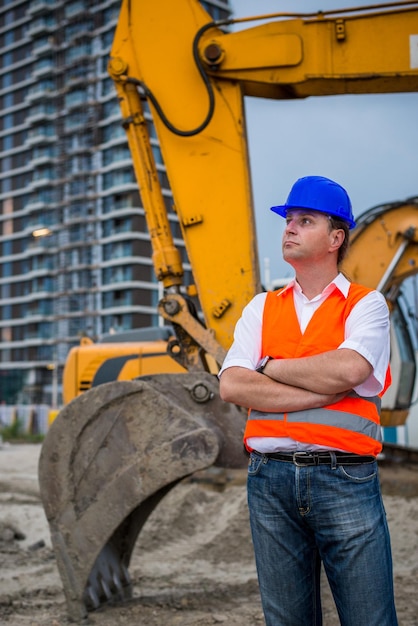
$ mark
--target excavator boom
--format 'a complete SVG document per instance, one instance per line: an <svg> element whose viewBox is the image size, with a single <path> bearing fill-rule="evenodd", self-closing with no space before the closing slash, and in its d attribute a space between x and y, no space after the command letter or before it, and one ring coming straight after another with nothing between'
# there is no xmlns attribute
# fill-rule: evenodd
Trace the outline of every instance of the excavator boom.
<svg viewBox="0 0 418 626"><path fill-rule="evenodd" d="M418 2L397 2L364 9L350 9L304 15L278 14L269 16L269 21L238 32L227 31L234 19L214 23L197 0L161 0L156 8L151 2L123 3L112 49L109 71L115 82L152 240L164 241L164 249L154 247L156 273L166 286L166 294L160 311L168 323L174 323L181 302L170 304L170 286L175 293L181 268L172 262L174 246L164 225L164 238L159 236L156 224L162 224L161 215L167 212L164 202L146 202L150 189L157 191L160 164L153 162L152 143L145 129L144 106L151 112L173 196L173 208L178 218L190 262L204 324L199 333L189 331L199 347L205 344L204 336L210 328L218 344L227 349L231 343L233 330L245 304L261 289L245 123L244 95L278 99L301 98L318 95L418 91ZM183 302L181 327L187 332L187 305ZM136 88L138 98L131 95Z"/></svg>
<svg viewBox="0 0 418 626"><path fill-rule="evenodd" d="M178 480L212 465L241 468L247 464L241 441L246 417L243 410L220 401L215 373L232 341L234 327L246 303L261 290L245 122L244 96L285 99L331 94L418 91L418 2L395 2L372 7L305 14L278 14L260 17L261 23L238 32L231 32L232 19L214 22L197 0L123 0L108 68L115 85L152 244L155 273L165 290L158 309L176 335L167 348L184 372L100 384L74 399L59 413L44 442L39 465L40 488L71 619L78 620L103 603L130 597L129 561L136 538L151 511ZM416 272L416 204L392 216L390 212L373 220L375 271L371 280L396 301L396 290L404 278ZM362 241L366 239L370 224L365 224L353 241L355 254L349 272L362 280L365 266L361 259ZM172 226L179 224L193 274L193 284L184 284L183 258L174 242ZM170 190L161 185L166 174ZM379 255L381 245L385 250L383 261ZM159 141L153 140L152 127Z"/></svg>

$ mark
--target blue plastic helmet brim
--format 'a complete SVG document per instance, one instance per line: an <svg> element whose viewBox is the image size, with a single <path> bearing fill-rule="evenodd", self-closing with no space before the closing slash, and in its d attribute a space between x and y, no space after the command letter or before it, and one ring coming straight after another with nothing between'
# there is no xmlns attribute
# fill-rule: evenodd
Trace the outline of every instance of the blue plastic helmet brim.
<svg viewBox="0 0 418 626"><path fill-rule="evenodd" d="M279 205L271 207L269 209L284 218L286 218L288 209L293 209L304 210L306 207L294 207L287 205ZM317 209L311 209L307 207L306 208L307 211L320 212L327 214L325 215L330 215L340 220L342 219L340 215L336 214L331 211L320 211ZM346 222L350 230L356 227L356 222L353 220L341 220Z"/></svg>

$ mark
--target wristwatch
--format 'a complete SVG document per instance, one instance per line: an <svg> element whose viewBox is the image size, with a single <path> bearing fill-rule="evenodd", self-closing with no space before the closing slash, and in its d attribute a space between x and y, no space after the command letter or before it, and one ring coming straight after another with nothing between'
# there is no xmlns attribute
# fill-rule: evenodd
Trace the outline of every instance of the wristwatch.
<svg viewBox="0 0 418 626"><path fill-rule="evenodd" d="M261 361L258 367L257 367L255 371L260 373L264 373L264 370L268 362L274 358L270 356L265 356Z"/></svg>

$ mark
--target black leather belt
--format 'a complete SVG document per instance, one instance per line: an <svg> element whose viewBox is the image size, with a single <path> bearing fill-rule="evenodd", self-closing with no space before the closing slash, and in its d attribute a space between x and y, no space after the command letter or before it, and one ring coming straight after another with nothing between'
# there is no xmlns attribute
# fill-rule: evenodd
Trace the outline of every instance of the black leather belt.
<svg viewBox="0 0 418 626"><path fill-rule="evenodd" d="M327 451L318 452L300 451L285 453L287 452L264 453L256 452L257 455L277 461L291 462L298 466L332 465L336 463L338 465L350 465L370 463L376 462L376 457L372 456L363 456L350 453Z"/></svg>

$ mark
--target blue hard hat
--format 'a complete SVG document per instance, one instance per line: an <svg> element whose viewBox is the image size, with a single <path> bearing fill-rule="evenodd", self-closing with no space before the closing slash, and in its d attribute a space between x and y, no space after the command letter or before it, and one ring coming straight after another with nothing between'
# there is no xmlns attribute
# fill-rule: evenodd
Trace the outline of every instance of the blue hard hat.
<svg viewBox="0 0 418 626"><path fill-rule="evenodd" d="M286 218L288 209L308 209L321 212L347 222L350 229L354 228L356 224L354 220L350 199L345 189L337 183L327 178L319 176L308 176L299 179L295 182L284 205L270 207L272 211Z"/></svg>

